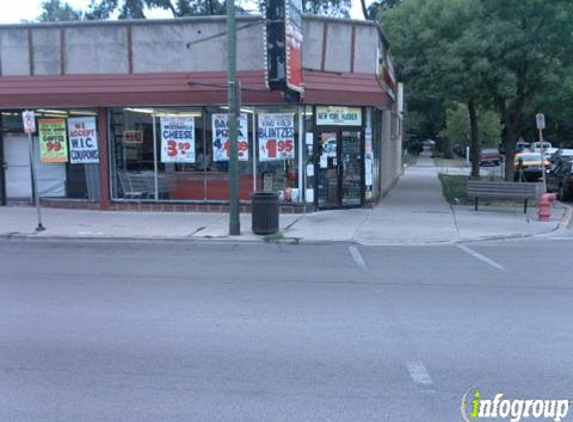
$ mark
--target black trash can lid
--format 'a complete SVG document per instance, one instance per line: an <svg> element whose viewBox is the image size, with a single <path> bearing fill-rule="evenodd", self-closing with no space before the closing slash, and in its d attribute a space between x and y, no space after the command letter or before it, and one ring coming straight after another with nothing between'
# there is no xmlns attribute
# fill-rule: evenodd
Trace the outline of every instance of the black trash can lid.
<svg viewBox="0 0 573 422"><path fill-rule="evenodd" d="M253 197L264 198L278 198L278 193L273 192L259 191L258 191L253 193Z"/></svg>

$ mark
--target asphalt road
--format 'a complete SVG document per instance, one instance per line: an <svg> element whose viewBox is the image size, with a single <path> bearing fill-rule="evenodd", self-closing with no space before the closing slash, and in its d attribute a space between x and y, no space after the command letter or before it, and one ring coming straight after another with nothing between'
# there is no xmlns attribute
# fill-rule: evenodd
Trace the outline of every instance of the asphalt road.
<svg viewBox="0 0 573 422"><path fill-rule="evenodd" d="M427 247L367 247L342 244L314 245L277 245L206 243L35 242L13 241L0 243L0 422L105 421L361 421L440 422L459 421L461 396L471 387L479 387L484 398L500 392L511 398L573 398L573 259L573 239L568 232L555 238Z"/></svg>

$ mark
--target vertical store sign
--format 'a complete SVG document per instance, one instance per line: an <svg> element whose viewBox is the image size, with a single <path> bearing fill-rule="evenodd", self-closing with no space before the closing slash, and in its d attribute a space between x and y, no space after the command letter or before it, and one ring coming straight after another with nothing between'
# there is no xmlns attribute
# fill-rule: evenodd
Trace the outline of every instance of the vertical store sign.
<svg viewBox="0 0 573 422"><path fill-rule="evenodd" d="M59 163L68 161L68 154L66 138L67 132L66 123L65 119L42 119L38 120L39 130L40 158L42 162L49 163Z"/></svg>
<svg viewBox="0 0 573 422"><path fill-rule="evenodd" d="M195 163L195 126L194 117L190 116L161 116L161 162L166 163Z"/></svg>
<svg viewBox="0 0 573 422"><path fill-rule="evenodd" d="M96 129L96 121L95 117L79 117L68 119L68 132L70 148L70 162L73 164L80 164L99 163L98 139Z"/></svg>
<svg viewBox="0 0 573 422"><path fill-rule="evenodd" d="M267 0L265 12L267 23L265 27L266 33L267 75L270 89L283 90L290 89L303 93L304 89L302 78L302 45L303 41L302 22L302 0Z"/></svg>
<svg viewBox="0 0 573 422"><path fill-rule="evenodd" d="M213 161L229 161L229 152L230 146L229 137L228 114L212 114L213 152ZM238 120L238 149L239 161L248 161L249 157L248 148L249 148L248 137L248 122L246 114L241 114Z"/></svg>
<svg viewBox="0 0 573 422"><path fill-rule="evenodd" d="M302 45L303 41L302 26L302 0L286 0L285 9L286 64L286 79L287 87L296 91L303 92L302 70Z"/></svg>
<svg viewBox="0 0 573 422"><path fill-rule="evenodd" d="M294 137L295 133L294 126L294 114L290 113L276 113L272 114L258 114L258 128L257 132L259 144L259 158L261 162L267 161L295 159L295 144Z"/></svg>

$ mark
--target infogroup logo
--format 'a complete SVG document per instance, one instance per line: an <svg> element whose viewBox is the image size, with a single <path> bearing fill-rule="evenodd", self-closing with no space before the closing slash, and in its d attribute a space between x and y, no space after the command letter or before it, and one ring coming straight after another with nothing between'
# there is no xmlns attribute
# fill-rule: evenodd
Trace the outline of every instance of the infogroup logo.
<svg viewBox="0 0 573 422"><path fill-rule="evenodd" d="M467 390L462 399L460 408L462 419L466 422L474 422L479 419L493 418L504 419L508 419L512 422L518 422L525 418L538 419L550 419L556 422L562 421L567 415L572 401L568 399L510 399L504 398L504 393L498 393L489 399L483 398L480 389L474 387Z"/></svg>

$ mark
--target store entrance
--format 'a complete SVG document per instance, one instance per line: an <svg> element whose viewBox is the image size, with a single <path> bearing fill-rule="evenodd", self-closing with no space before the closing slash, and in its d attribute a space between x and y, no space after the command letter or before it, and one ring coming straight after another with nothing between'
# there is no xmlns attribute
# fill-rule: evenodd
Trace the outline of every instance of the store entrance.
<svg viewBox="0 0 573 422"><path fill-rule="evenodd" d="M362 206L363 192L363 160L361 131L357 130L334 129L318 131L317 164L317 174L318 208L324 209L358 207Z"/></svg>

